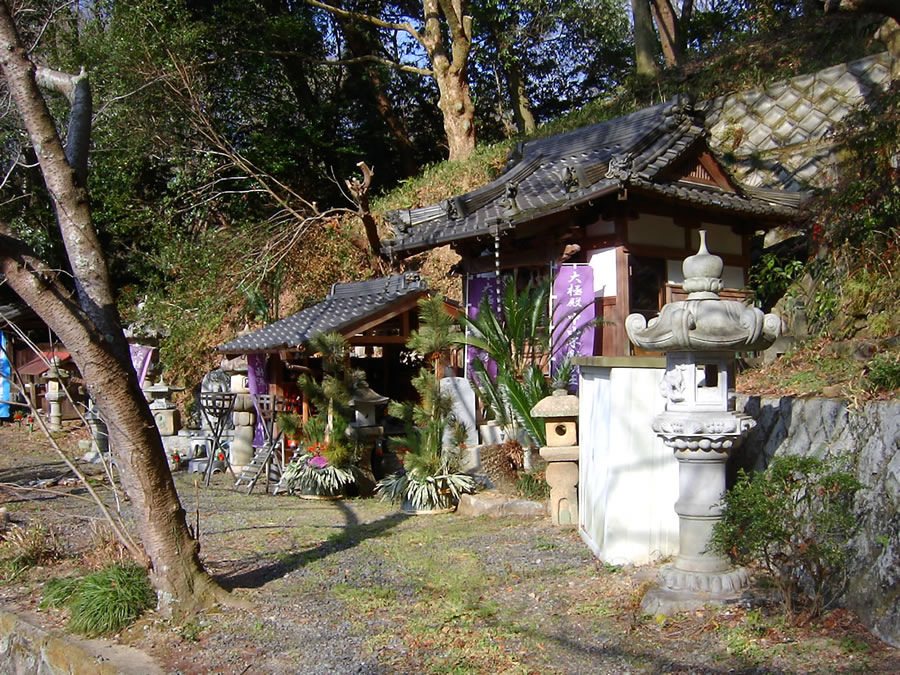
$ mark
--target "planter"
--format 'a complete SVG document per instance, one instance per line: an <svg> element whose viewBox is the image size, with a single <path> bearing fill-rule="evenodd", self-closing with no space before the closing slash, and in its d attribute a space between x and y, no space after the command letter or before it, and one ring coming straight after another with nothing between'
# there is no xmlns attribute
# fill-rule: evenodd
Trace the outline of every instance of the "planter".
<svg viewBox="0 0 900 675"><path fill-rule="evenodd" d="M401 507L401 512L408 515L427 515L451 513L456 510L456 504L453 500L452 494L449 490L439 493L439 499L438 503L422 508L415 507L409 498L404 498Z"/></svg>
<svg viewBox="0 0 900 675"><path fill-rule="evenodd" d="M333 501L343 499L345 495L343 489L331 490L320 488L305 487L296 495L303 499L310 500Z"/></svg>

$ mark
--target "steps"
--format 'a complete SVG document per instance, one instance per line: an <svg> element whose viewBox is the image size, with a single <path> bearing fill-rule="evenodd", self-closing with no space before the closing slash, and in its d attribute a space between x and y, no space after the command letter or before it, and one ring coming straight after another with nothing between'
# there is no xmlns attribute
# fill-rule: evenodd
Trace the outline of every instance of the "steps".
<svg viewBox="0 0 900 675"><path fill-rule="evenodd" d="M264 471L269 467L269 473L266 477L268 486L268 479L276 479L280 480L281 472L275 451L277 446L267 443L256 449L253 459L241 472L234 484L235 489L246 487L246 494L250 494L261 477L265 476Z"/></svg>

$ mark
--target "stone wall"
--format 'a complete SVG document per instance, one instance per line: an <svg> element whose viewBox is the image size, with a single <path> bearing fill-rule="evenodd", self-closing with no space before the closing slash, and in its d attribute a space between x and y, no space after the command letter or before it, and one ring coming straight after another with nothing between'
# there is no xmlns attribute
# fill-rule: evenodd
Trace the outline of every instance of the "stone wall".
<svg viewBox="0 0 900 675"><path fill-rule="evenodd" d="M732 162L730 168L736 179L746 187L779 188L794 191L828 184L831 180L833 147L832 128L854 108L864 102L874 88L884 88L890 83L895 62L887 51L872 56L766 86L717 98L706 104L706 123L710 133L710 143L719 155Z"/></svg>
<svg viewBox="0 0 900 675"><path fill-rule="evenodd" d="M900 647L900 401L873 402L859 408L851 408L847 401L832 399L762 398L738 397L737 408L756 418L758 424L729 463L729 469L732 474L739 468L763 470L774 455L812 455L818 457L845 457L855 470L858 480L868 487L858 494L855 509L862 526L852 545L849 588L843 600L878 637L896 647Z"/></svg>
<svg viewBox="0 0 900 675"><path fill-rule="evenodd" d="M0 673L26 675L162 675L162 670L144 653L130 647L117 645L106 640L90 640L52 634L12 612L0 610Z"/></svg>

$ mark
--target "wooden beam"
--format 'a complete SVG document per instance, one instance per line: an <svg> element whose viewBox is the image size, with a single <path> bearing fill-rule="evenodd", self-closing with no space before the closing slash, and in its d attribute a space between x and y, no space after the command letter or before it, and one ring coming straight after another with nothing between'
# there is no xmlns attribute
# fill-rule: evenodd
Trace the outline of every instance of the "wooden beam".
<svg viewBox="0 0 900 675"><path fill-rule="evenodd" d="M363 333L368 330L417 306L418 299L426 294L423 292L416 295L377 313L369 316L357 323L341 329L341 334L347 338Z"/></svg>

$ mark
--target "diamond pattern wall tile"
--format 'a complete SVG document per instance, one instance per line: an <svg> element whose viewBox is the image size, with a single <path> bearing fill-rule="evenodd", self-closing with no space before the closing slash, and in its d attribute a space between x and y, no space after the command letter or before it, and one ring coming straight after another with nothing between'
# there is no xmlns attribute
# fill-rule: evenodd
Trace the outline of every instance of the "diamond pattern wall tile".
<svg viewBox="0 0 900 675"><path fill-rule="evenodd" d="M817 110L811 109L803 118L799 123L799 127L803 129L810 137L819 138L825 134L830 125L825 114Z"/></svg>
<svg viewBox="0 0 900 675"><path fill-rule="evenodd" d="M782 82L771 85L764 90L764 93L768 96L774 99L778 98L788 89L789 85L787 82Z"/></svg>
<svg viewBox="0 0 900 675"><path fill-rule="evenodd" d="M816 101L821 101L831 95L830 91L833 87L833 83L824 80L824 79L817 77L815 83L810 90L809 93L811 100Z"/></svg>
<svg viewBox="0 0 900 675"><path fill-rule="evenodd" d="M791 80L791 86L795 89L805 91L809 89L814 83L816 79L816 73L798 76Z"/></svg>
<svg viewBox="0 0 900 675"><path fill-rule="evenodd" d="M778 106L786 111L790 110L801 98L799 94L791 88L788 88L784 93L779 96L776 102Z"/></svg>
<svg viewBox="0 0 900 675"><path fill-rule="evenodd" d="M822 185L835 176L831 132L833 126L861 101L872 86L885 86L890 80L893 61L886 52L850 63L834 66L812 74L801 75L791 80L774 84L764 89L751 90L716 99L708 105L712 145L720 144L721 149L731 151L735 140L733 130L740 126L745 134L735 152L747 159L739 159L732 168L736 178L747 186L783 187L787 189L804 189L810 184ZM787 145L798 145L794 150L785 152ZM768 156L761 165L759 155Z"/></svg>
<svg viewBox="0 0 900 675"><path fill-rule="evenodd" d="M789 110L790 117L799 123L813 112L813 108L809 101L801 99Z"/></svg>
<svg viewBox="0 0 900 675"><path fill-rule="evenodd" d="M761 148L771 137L771 131L768 126L758 125L750 134L748 134L745 138L753 148Z"/></svg>
<svg viewBox="0 0 900 675"><path fill-rule="evenodd" d="M773 129L777 127L783 120L785 116L785 111L779 107L773 105L761 119L762 123Z"/></svg>

